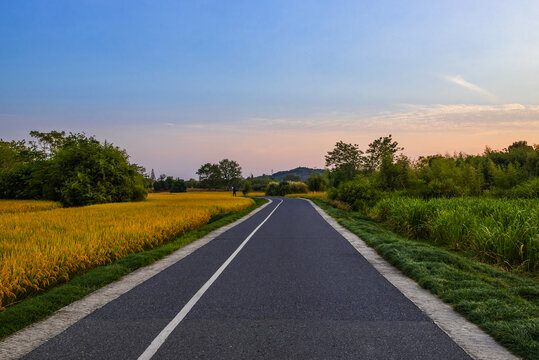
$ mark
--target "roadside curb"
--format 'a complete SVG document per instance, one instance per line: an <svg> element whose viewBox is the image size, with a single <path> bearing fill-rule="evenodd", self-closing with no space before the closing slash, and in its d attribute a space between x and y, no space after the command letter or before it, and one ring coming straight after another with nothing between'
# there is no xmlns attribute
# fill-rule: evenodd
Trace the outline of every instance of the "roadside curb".
<svg viewBox="0 0 539 360"><path fill-rule="evenodd" d="M39 322L33 324L9 336L0 342L0 359L19 359L52 338L56 336L83 318L100 308L184 258L225 232L250 218L273 202L268 198L269 202L255 209L250 213L234 222L219 228L168 255L162 259L148 266L136 270L126 275L122 278L95 291L84 298L64 307L49 317Z"/></svg>
<svg viewBox="0 0 539 360"><path fill-rule="evenodd" d="M334 219L309 199L302 199L309 202L320 215L338 232L383 276L394 286L417 306L443 331L459 346L474 359L505 360L519 359L499 344L490 336L484 332L478 327L453 310L451 306L445 303L437 297L421 287L414 281L404 275L380 256L360 238L341 225Z"/></svg>

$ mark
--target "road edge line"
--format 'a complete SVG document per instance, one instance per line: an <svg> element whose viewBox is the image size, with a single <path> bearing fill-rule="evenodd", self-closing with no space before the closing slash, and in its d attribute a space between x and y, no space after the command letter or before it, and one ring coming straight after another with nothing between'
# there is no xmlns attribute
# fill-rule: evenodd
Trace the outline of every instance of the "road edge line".
<svg viewBox="0 0 539 360"><path fill-rule="evenodd" d="M463 350L474 359L505 360L520 359L512 354L489 335L458 313L450 306L406 276L399 270L391 265L370 247L358 236L342 226L333 218L309 199L299 198L310 203L323 219L347 240L373 267L422 311Z"/></svg>
<svg viewBox="0 0 539 360"><path fill-rule="evenodd" d="M54 314L42 320L22 329L0 341L0 358L8 360L19 359L62 332L80 320L144 282L187 256L208 243L223 233L247 220L271 204L273 200L269 199L267 203L255 209L248 214L234 222L221 227L192 242L148 266L140 268L78 300L60 309Z"/></svg>

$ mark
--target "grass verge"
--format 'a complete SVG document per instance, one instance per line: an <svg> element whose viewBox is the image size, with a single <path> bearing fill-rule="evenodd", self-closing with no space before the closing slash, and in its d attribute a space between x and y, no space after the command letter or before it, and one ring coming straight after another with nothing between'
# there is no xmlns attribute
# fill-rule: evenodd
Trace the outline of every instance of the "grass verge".
<svg viewBox="0 0 539 360"><path fill-rule="evenodd" d="M373 220L358 213L344 211L333 207L322 200L311 199L346 228L360 237L379 254L409 277L450 305L458 312L481 328L514 354L525 359L535 360L539 359L539 283L477 262L439 247L419 241L413 241L400 236L384 228Z"/></svg>
<svg viewBox="0 0 539 360"><path fill-rule="evenodd" d="M112 282L141 267L149 265L180 248L227 224L234 222L264 204L268 200L260 198L253 198L255 205L247 209L214 216L208 224L196 230L183 234L174 240L154 249L128 255L109 265L95 268L84 274L74 278L70 281L43 294L23 300L19 303L9 307L0 313L0 340L33 323L41 320L53 314L58 310L67 305L84 297L94 291Z"/></svg>

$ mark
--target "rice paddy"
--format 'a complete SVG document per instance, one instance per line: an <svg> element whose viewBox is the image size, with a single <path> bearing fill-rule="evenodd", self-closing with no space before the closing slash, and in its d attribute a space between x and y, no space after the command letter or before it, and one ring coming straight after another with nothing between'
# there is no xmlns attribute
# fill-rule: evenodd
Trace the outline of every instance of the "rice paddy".
<svg viewBox="0 0 539 360"><path fill-rule="evenodd" d="M165 194L149 194L148 200L140 202L114 203L72 208L59 208L58 204L53 202L13 201L0 201L0 295L0 309L67 280L96 266L107 264L129 254L156 247L184 233L202 226L209 222L212 217L221 213L246 209L254 204L252 199L233 196L229 193L209 192L195 193Z"/></svg>

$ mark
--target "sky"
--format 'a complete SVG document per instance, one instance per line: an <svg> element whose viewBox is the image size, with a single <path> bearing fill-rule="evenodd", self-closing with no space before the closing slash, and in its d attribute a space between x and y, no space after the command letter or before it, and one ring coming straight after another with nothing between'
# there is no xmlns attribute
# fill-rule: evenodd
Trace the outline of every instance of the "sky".
<svg viewBox="0 0 539 360"><path fill-rule="evenodd" d="M459 152L480 154L487 145L499 150L520 139L539 144L539 1L454 0L448 1L293 1L166 1L64 0L16 1L0 0L0 139L28 139L30 130L83 132L126 149L132 161L156 172L190 179L202 164L228 158L240 162L244 176L267 174L300 166L324 168L324 156L339 140L357 144L364 150L372 140L392 133L409 157Z"/></svg>

